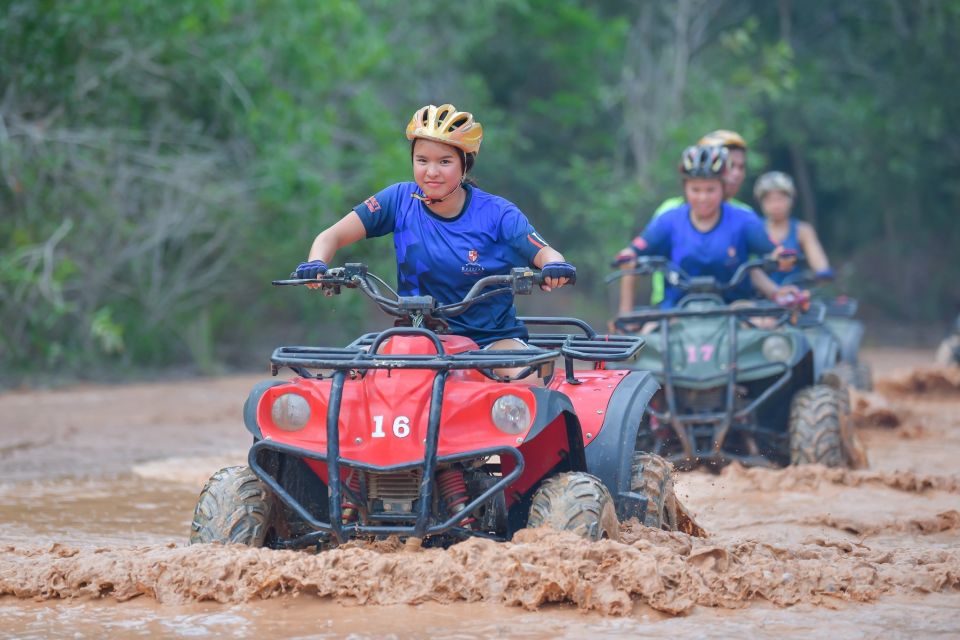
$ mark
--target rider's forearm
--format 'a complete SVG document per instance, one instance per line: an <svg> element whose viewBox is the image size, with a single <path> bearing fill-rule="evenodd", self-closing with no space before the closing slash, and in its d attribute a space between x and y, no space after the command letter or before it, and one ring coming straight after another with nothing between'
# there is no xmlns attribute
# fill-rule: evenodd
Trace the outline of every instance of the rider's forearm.
<svg viewBox="0 0 960 640"><path fill-rule="evenodd" d="M828 258L820 242L814 229L811 227L804 229L800 237L800 244L806 258L809 266L813 271L818 273L828 270L830 267Z"/></svg>
<svg viewBox="0 0 960 640"><path fill-rule="evenodd" d="M752 269L750 272L751 281L754 287L763 295L768 299L772 299L778 290L778 287L774 281L765 273L758 269Z"/></svg>
<svg viewBox="0 0 960 640"><path fill-rule="evenodd" d="M549 246L544 246L536 255L534 258L533 263L536 268L541 268L546 264L552 262L564 262L565 260L564 256L559 252Z"/></svg>
<svg viewBox="0 0 960 640"><path fill-rule="evenodd" d="M366 231L359 217L355 212L351 212L339 221L316 236L313 242L309 253L308 260L322 260L327 263L331 262L339 249L366 237Z"/></svg>
<svg viewBox="0 0 960 640"><path fill-rule="evenodd" d="M327 263L331 262L336 253L339 248L339 244L331 233L329 228L316 236L313 242L309 253L308 260L322 260Z"/></svg>

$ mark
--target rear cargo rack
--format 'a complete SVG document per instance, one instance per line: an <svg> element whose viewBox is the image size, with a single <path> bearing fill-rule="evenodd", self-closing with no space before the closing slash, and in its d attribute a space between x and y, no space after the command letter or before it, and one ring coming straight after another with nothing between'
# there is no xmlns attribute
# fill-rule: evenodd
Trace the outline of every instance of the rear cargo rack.
<svg viewBox="0 0 960 640"><path fill-rule="evenodd" d="M614 334L597 334L585 321L575 318L531 317L520 317L521 321L528 325L538 326L572 326L580 328L585 334L581 336L565 333L544 333L530 334L528 343L533 346L546 349L558 349L564 357L567 383L580 384L573 374L573 361L578 360L598 363L605 362L621 362L634 358L646 343L641 336Z"/></svg>

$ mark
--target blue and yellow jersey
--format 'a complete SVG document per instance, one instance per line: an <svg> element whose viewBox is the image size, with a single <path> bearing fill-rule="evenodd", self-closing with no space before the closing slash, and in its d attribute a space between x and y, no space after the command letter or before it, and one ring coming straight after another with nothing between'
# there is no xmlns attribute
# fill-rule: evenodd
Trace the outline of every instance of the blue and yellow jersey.
<svg viewBox="0 0 960 640"><path fill-rule="evenodd" d="M662 273L655 273L651 280L651 305L658 305L664 298L665 285L664 278ZM683 196L675 196L667 199L660 204L654 212L651 218L651 222L667 211L681 206L686 202ZM749 205L732 197L726 201L736 207L742 209L755 213L754 209Z"/></svg>
<svg viewBox="0 0 960 640"><path fill-rule="evenodd" d="M637 255L655 255L667 257L691 276L710 275L722 283L729 281L738 267L754 255L764 255L774 250L775 246L768 236L763 223L755 213L734 206L728 202L723 202L719 219L713 228L705 232L698 230L690 220L690 207L686 203L665 212L650 223L641 235L634 239L631 246ZM751 286L748 280L724 295L727 301L751 297ZM682 296L684 291L671 286L666 286L662 308L672 308Z"/></svg>

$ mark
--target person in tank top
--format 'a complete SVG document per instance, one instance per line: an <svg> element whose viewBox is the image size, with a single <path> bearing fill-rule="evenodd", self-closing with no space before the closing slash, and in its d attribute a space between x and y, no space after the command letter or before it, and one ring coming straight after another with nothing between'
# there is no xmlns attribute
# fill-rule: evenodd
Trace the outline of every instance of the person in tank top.
<svg viewBox="0 0 960 640"><path fill-rule="evenodd" d="M805 258L808 266L819 279L830 279L833 275L827 256L812 225L792 217L791 212L795 196L795 186L790 176L777 170L760 175L754 186L754 195L764 214L766 231L772 241L784 249L795 251L801 257ZM780 284L799 269L799 265L795 265L791 270L772 272L771 277L776 283Z"/></svg>

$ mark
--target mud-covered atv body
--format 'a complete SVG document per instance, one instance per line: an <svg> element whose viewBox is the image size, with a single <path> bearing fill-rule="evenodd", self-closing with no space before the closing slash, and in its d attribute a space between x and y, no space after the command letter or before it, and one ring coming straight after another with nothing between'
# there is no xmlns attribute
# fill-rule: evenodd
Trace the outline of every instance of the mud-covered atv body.
<svg viewBox="0 0 960 640"><path fill-rule="evenodd" d="M385 296L363 265L346 265L319 280L326 289L359 288L403 325L363 336L344 348L280 347L271 358L274 374L286 367L298 374L290 381L268 381L253 388L244 409L245 422L254 439L246 466L215 486L215 475L197 503L192 542L229 541L288 548L388 535L424 539L440 545L474 535L503 540L525 526L547 525L576 531L591 539L617 536L619 519L637 517L655 526L676 527L675 508L670 490L654 496L643 488L658 461L635 455L633 448L647 403L658 387L649 372L605 369L604 362L633 359L644 343L639 337L598 335L583 321L565 318L524 318L529 326L563 326L572 332L532 334L529 349L483 350L467 338L446 333L445 319L491 293L482 288L494 285L493 295L528 293L540 274L519 268L510 275L484 277L460 304L440 306L430 297ZM235 498L245 481L262 516L249 519L250 506ZM245 526L234 526L223 504L231 501ZM551 374L557 359L565 363L562 375ZM574 361L590 363L593 368L574 371ZM535 382L538 373L547 377L547 386ZM302 284L306 281L283 281L276 284Z"/></svg>
<svg viewBox="0 0 960 640"><path fill-rule="evenodd" d="M844 385L825 375L837 362L840 347L830 333L822 329L825 313L823 305L813 305L809 310L787 309L766 302L754 301L728 305L721 294L739 283L751 268L763 268L772 263L762 260L750 261L740 268L729 283L718 283L713 277L691 277L663 258L640 258L637 269L612 275L665 273L667 281L687 292L674 310L642 309L616 317L613 324L624 333L645 330L646 348L629 367L652 371L662 387L650 404L638 447L663 456L682 469L704 464L716 468L735 460L749 466L776 466L814 462L843 467L855 456L847 423L848 403Z"/></svg>

